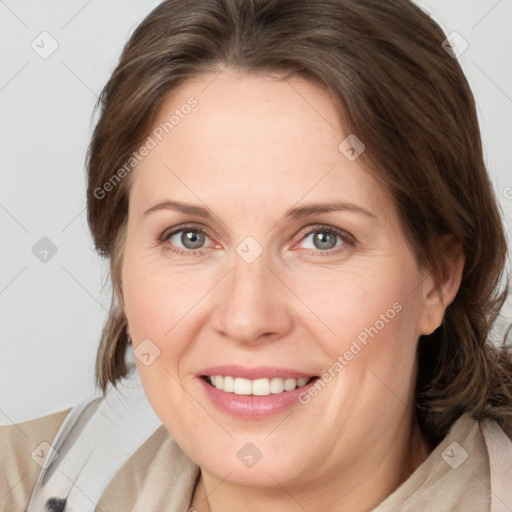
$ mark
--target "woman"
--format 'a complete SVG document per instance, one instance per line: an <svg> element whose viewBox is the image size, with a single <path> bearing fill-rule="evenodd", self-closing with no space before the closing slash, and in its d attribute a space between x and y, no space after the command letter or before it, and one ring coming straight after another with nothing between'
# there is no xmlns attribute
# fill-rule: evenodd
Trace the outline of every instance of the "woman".
<svg viewBox="0 0 512 512"><path fill-rule="evenodd" d="M489 332L507 293L499 290L506 254L503 228L485 167L473 95L441 29L415 5L407 1L172 0L163 2L136 28L100 98L101 113L88 154L88 215L97 249L110 260L114 297L98 353L96 376L105 397L32 422L2 429L7 461L8 510L111 510L231 510L470 511L511 510L512 452L512 364L509 351L494 348Z"/></svg>

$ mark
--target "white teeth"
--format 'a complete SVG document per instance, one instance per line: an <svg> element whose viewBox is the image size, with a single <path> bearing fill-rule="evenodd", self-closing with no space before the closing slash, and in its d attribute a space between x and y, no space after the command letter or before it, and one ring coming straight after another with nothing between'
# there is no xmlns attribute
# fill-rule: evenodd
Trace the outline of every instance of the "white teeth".
<svg viewBox="0 0 512 512"><path fill-rule="evenodd" d="M234 390L233 392L238 395L251 395L252 389L252 384L250 380L242 378L235 378L234 381Z"/></svg>
<svg viewBox="0 0 512 512"><path fill-rule="evenodd" d="M283 392L284 390L284 383L283 379L279 378L273 378L270 382L270 392L273 394L278 394Z"/></svg>
<svg viewBox="0 0 512 512"><path fill-rule="evenodd" d="M222 389L227 392L234 392L234 378L230 376L226 376L223 380L223 385Z"/></svg>
<svg viewBox="0 0 512 512"><path fill-rule="evenodd" d="M290 391L296 388L297 387L297 383L296 379L291 378L287 378L284 383L284 387L285 391Z"/></svg>
<svg viewBox="0 0 512 512"><path fill-rule="evenodd" d="M259 379L252 381L252 394L255 395L262 396L266 396L270 394L270 382L268 379L264 378L263 379Z"/></svg>
<svg viewBox="0 0 512 512"><path fill-rule="evenodd" d="M267 396L271 394L279 394L286 391L291 391L297 388L305 385L311 380L308 378L301 378L297 379L289 378L274 378L270 379L264 378L252 380L237 377L227 376L217 376L208 376L209 382L216 388L225 392L233 393L239 395L244 395Z"/></svg>

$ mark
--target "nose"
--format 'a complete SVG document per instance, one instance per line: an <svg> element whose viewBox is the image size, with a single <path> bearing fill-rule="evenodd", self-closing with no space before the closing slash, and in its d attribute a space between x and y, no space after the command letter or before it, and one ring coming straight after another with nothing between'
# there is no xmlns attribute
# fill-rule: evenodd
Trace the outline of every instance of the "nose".
<svg viewBox="0 0 512 512"><path fill-rule="evenodd" d="M216 289L216 303L211 319L213 326L216 331L241 344L259 344L265 341L273 341L284 336L292 329L293 321L290 309L290 292L282 280L277 277L278 273L270 268L267 259L261 255L255 262L248 263L236 255L233 268Z"/></svg>

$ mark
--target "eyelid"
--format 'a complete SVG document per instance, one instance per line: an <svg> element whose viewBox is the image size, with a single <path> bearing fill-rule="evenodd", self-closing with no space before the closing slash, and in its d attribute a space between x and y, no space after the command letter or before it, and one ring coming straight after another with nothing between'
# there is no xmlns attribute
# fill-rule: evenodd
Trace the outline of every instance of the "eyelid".
<svg viewBox="0 0 512 512"><path fill-rule="evenodd" d="M202 247L195 249L181 248L170 244L169 239L173 236L181 232L189 230L203 233L207 237L217 246L212 248L216 248L220 246L209 233L207 228L202 225L198 225L194 223L187 223L182 225L174 226L163 231L161 235L158 237L156 245L161 246L166 250L176 255L185 256L196 256L205 254L213 247Z"/></svg>
<svg viewBox="0 0 512 512"><path fill-rule="evenodd" d="M213 237L209 234L209 230L205 226L193 223L185 223L185 224L174 226L170 228L165 229L160 236L159 239L161 242L165 242L167 240L173 235L182 231L188 230L193 231L201 232L213 240Z"/></svg>
<svg viewBox="0 0 512 512"><path fill-rule="evenodd" d="M343 251L342 247L345 245L353 246L357 243L355 237L346 231L338 227L326 224L315 224L306 226L299 231L298 235L298 241L294 243L292 247L304 240L307 236L317 232L327 232L332 233L340 237L343 242L342 245L327 250L313 249L303 249L310 253L333 254ZM168 241L170 237L187 229L205 234L218 248L219 244L210 234L207 227L203 225L194 223L187 223L164 230L159 238L160 243L163 244ZM183 253L187 253L191 255L206 251L211 248L205 247L195 249L169 248L172 251Z"/></svg>
<svg viewBox="0 0 512 512"><path fill-rule="evenodd" d="M315 224L304 227L298 234L299 242L303 240L308 236L313 233L320 232L327 232L339 235L343 242L352 246L356 244L356 238L352 235L346 231L338 227L326 224ZM330 250L321 251L319 249L318 252L328 253Z"/></svg>

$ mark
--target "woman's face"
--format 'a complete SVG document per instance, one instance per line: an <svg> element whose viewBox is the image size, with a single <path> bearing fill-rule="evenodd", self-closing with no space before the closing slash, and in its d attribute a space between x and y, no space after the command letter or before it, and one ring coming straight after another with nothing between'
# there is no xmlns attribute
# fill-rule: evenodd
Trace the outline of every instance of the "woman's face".
<svg viewBox="0 0 512 512"><path fill-rule="evenodd" d="M393 458L410 439L415 372L415 352L418 335L433 332L442 318L431 309L433 281L418 266L404 236L393 201L355 158L363 146L343 142L350 134L345 132L327 92L312 83L296 78L282 81L266 76L248 76L228 69L219 75L208 74L186 82L174 90L159 113L147 145L149 152L133 171L122 279L124 307L135 351L137 368L149 401L166 428L205 473L238 484L289 488L352 471L376 471L375 462ZM356 136L364 143L365 133Z"/></svg>

